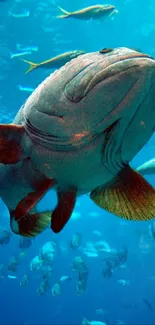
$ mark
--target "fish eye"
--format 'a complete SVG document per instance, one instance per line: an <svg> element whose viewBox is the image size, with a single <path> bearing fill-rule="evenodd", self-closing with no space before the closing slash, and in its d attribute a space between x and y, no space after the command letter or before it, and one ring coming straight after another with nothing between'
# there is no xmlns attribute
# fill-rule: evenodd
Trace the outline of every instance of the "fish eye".
<svg viewBox="0 0 155 325"><path fill-rule="evenodd" d="M109 48L105 48L101 50L98 52L102 54L108 53L113 51L113 49Z"/></svg>

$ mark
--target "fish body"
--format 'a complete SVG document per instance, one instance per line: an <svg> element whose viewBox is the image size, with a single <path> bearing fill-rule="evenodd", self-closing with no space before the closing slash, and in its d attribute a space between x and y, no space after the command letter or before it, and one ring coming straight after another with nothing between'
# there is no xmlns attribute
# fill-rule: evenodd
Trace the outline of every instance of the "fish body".
<svg viewBox="0 0 155 325"><path fill-rule="evenodd" d="M98 257L98 253L96 252L91 252L84 250L84 254L88 257Z"/></svg>
<svg viewBox="0 0 155 325"><path fill-rule="evenodd" d="M95 6L90 6L77 11L71 12L69 12L60 7L58 7L63 14L63 15L58 16L57 18L72 18L80 20L88 20L92 19L94 20L101 19L106 17L110 14L115 10L115 6L109 5L93 5Z"/></svg>
<svg viewBox="0 0 155 325"><path fill-rule="evenodd" d="M62 276L59 281L61 282L59 283L66 282L73 280L72 279L72 277L70 276Z"/></svg>
<svg viewBox="0 0 155 325"><path fill-rule="evenodd" d="M11 60L12 59L16 57L21 57L22 56L31 54L31 51L23 51L25 52L20 52L12 53L11 51L10 56Z"/></svg>
<svg viewBox="0 0 155 325"><path fill-rule="evenodd" d="M118 216L131 220L146 220L154 218L155 212L155 190L146 180L130 167L129 163L150 138L154 132L155 122L155 61L147 55L127 48L117 48L112 51L87 53L78 57L56 71L43 81L30 96L17 114L12 124L0 124L0 160L1 164L0 173L0 195L10 211L11 227L14 232L24 236L36 236L51 223L52 230L57 233L64 227L71 215L75 205L77 197L83 194L90 193L90 198L102 208ZM51 187L57 192L58 202L54 210L41 213L36 209L36 205Z"/></svg>
<svg viewBox="0 0 155 325"><path fill-rule="evenodd" d="M155 174L155 159L152 159L148 161L138 167L137 170L141 175L151 175Z"/></svg>
<svg viewBox="0 0 155 325"><path fill-rule="evenodd" d="M24 52L28 52L26 51L30 52L28 51L32 52L30 51L34 52L37 52L38 50L38 46L28 46L24 47L20 44L16 44L17 51L18 50Z"/></svg>
<svg viewBox="0 0 155 325"><path fill-rule="evenodd" d="M123 285L123 286L131 284L130 283L130 281L128 280L121 279L117 281L119 283Z"/></svg>
<svg viewBox="0 0 155 325"><path fill-rule="evenodd" d="M20 18L29 17L30 15L30 14L29 10L24 10L23 12L19 13L15 13L10 11L8 12L8 16L11 16L15 18Z"/></svg>
<svg viewBox="0 0 155 325"><path fill-rule="evenodd" d="M84 318L82 322L82 325L106 325L106 323L101 321L98 321L94 320L90 321L85 318Z"/></svg>
<svg viewBox="0 0 155 325"><path fill-rule="evenodd" d="M61 290L60 283L59 282L55 283L52 287L51 292L52 290L52 295L55 296L59 296L61 292Z"/></svg>
<svg viewBox="0 0 155 325"><path fill-rule="evenodd" d="M58 69L62 66L64 65L71 60L85 53L82 51L74 50L76 51L72 51L66 52L50 59L39 63L35 63L27 60L22 60L27 63L28 63L30 67L26 70L25 74L32 71L33 70L39 68L54 69Z"/></svg>
<svg viewBox="0 0 155 325"><path fill-rule="evenodd" d="M19 84L18 87L19 90L22 91L28 92L32 93L35 89L30 87L26 87Z"/></svg>
<svg viewBox="0 0 155 325"><path fill-rule="evenodd" d="M17 276L8 275L8 278L13 279L17 279Z"/></svg>

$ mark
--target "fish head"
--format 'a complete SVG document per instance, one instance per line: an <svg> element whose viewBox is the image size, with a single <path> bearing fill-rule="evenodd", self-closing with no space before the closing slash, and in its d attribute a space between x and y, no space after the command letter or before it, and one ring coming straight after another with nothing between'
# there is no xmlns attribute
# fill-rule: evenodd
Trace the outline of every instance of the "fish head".
<svg viewBox="0 0 155 325"><path fill-rule="evenodd" d="M55 140L63 143L66 141L78 141L81 143L88 141L92 138L104 134L109 134L111 127L113 136L110 137L110 145L119 150L120 144L124 161L132 158L150 137L153 133L155 121L155 110L154 106L155 98L155 61L148 55L126 48L118 48L116 49L104 49L99 52L88 53L77 57L55 72L45 79L31 95L26 102L23 110L26 128L30 135L36 136L40 139L46 137L46 140L50 142Z"/></svg>
<svg viewBox="0 0 155 325"><path fill-rule="evenodd" d="M106 11L108 14L114 11L115 10L115 6L111 5L103 5L101 7L100 5L100 10L101 14L103 11L104 15Z"/></svg>
<svg viewBox="0 0 155 325"><path fill-rule="evenodd" d="M76 51L72 51L71 58L72 59L73 59L79 56L80 55L85 54L85 52L81 50L74 50Z"/></svg>

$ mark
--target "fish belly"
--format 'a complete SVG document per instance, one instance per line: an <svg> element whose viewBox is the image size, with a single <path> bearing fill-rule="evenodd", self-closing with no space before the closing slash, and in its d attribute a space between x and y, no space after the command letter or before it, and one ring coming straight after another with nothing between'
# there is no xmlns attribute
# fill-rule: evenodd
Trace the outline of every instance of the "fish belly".
<svg viewBox="0 0 155 325"><path fill-rule="evenodd" d="M60 188L66 188L73 187L77 188L79 193L87 193L98 186L103 185L112 180L115 175L111 172L103 165L102 158L102 143L98 142L94 142L94 143L78 150L74 151L67 152L63 151L51 151L48 149L35 144L31 151L32 155L31 158L34 164L35 163L42 173L43 173L49 178L54 178Z"/></svg>

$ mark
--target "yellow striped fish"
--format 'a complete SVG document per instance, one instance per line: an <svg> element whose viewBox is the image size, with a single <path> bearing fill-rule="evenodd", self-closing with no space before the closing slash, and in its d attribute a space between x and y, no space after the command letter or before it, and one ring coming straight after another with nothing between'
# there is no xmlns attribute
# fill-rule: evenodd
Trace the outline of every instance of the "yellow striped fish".
<svg viewBox="0 0 155 325"><path fill-rule="evenodd" d="M39 68L54 69L58 69L62 66L66 64L66 63L70 61L74 58L78 57L80 55L85 53L84 51L76 50L74 51L66 52L57 56L42 62L38 63L36 63L23 59L21 60L29 64L29 68L25 71L25 75L26 74L34 70L35 69Z"/></svg>
<svg viewBox="0 0 155 325"><path fill-rule="evenodd" d="M97 19L101 19L104 18L109 15L115 13L113 12L117 12L117 10L115 10L115 6L111 5L93 5L95 6L90 6L77 11L71 12L66 11L66 10L59 6L58 7L63 14L56 17L59 18L71 18L83 20Z"/></svg>

